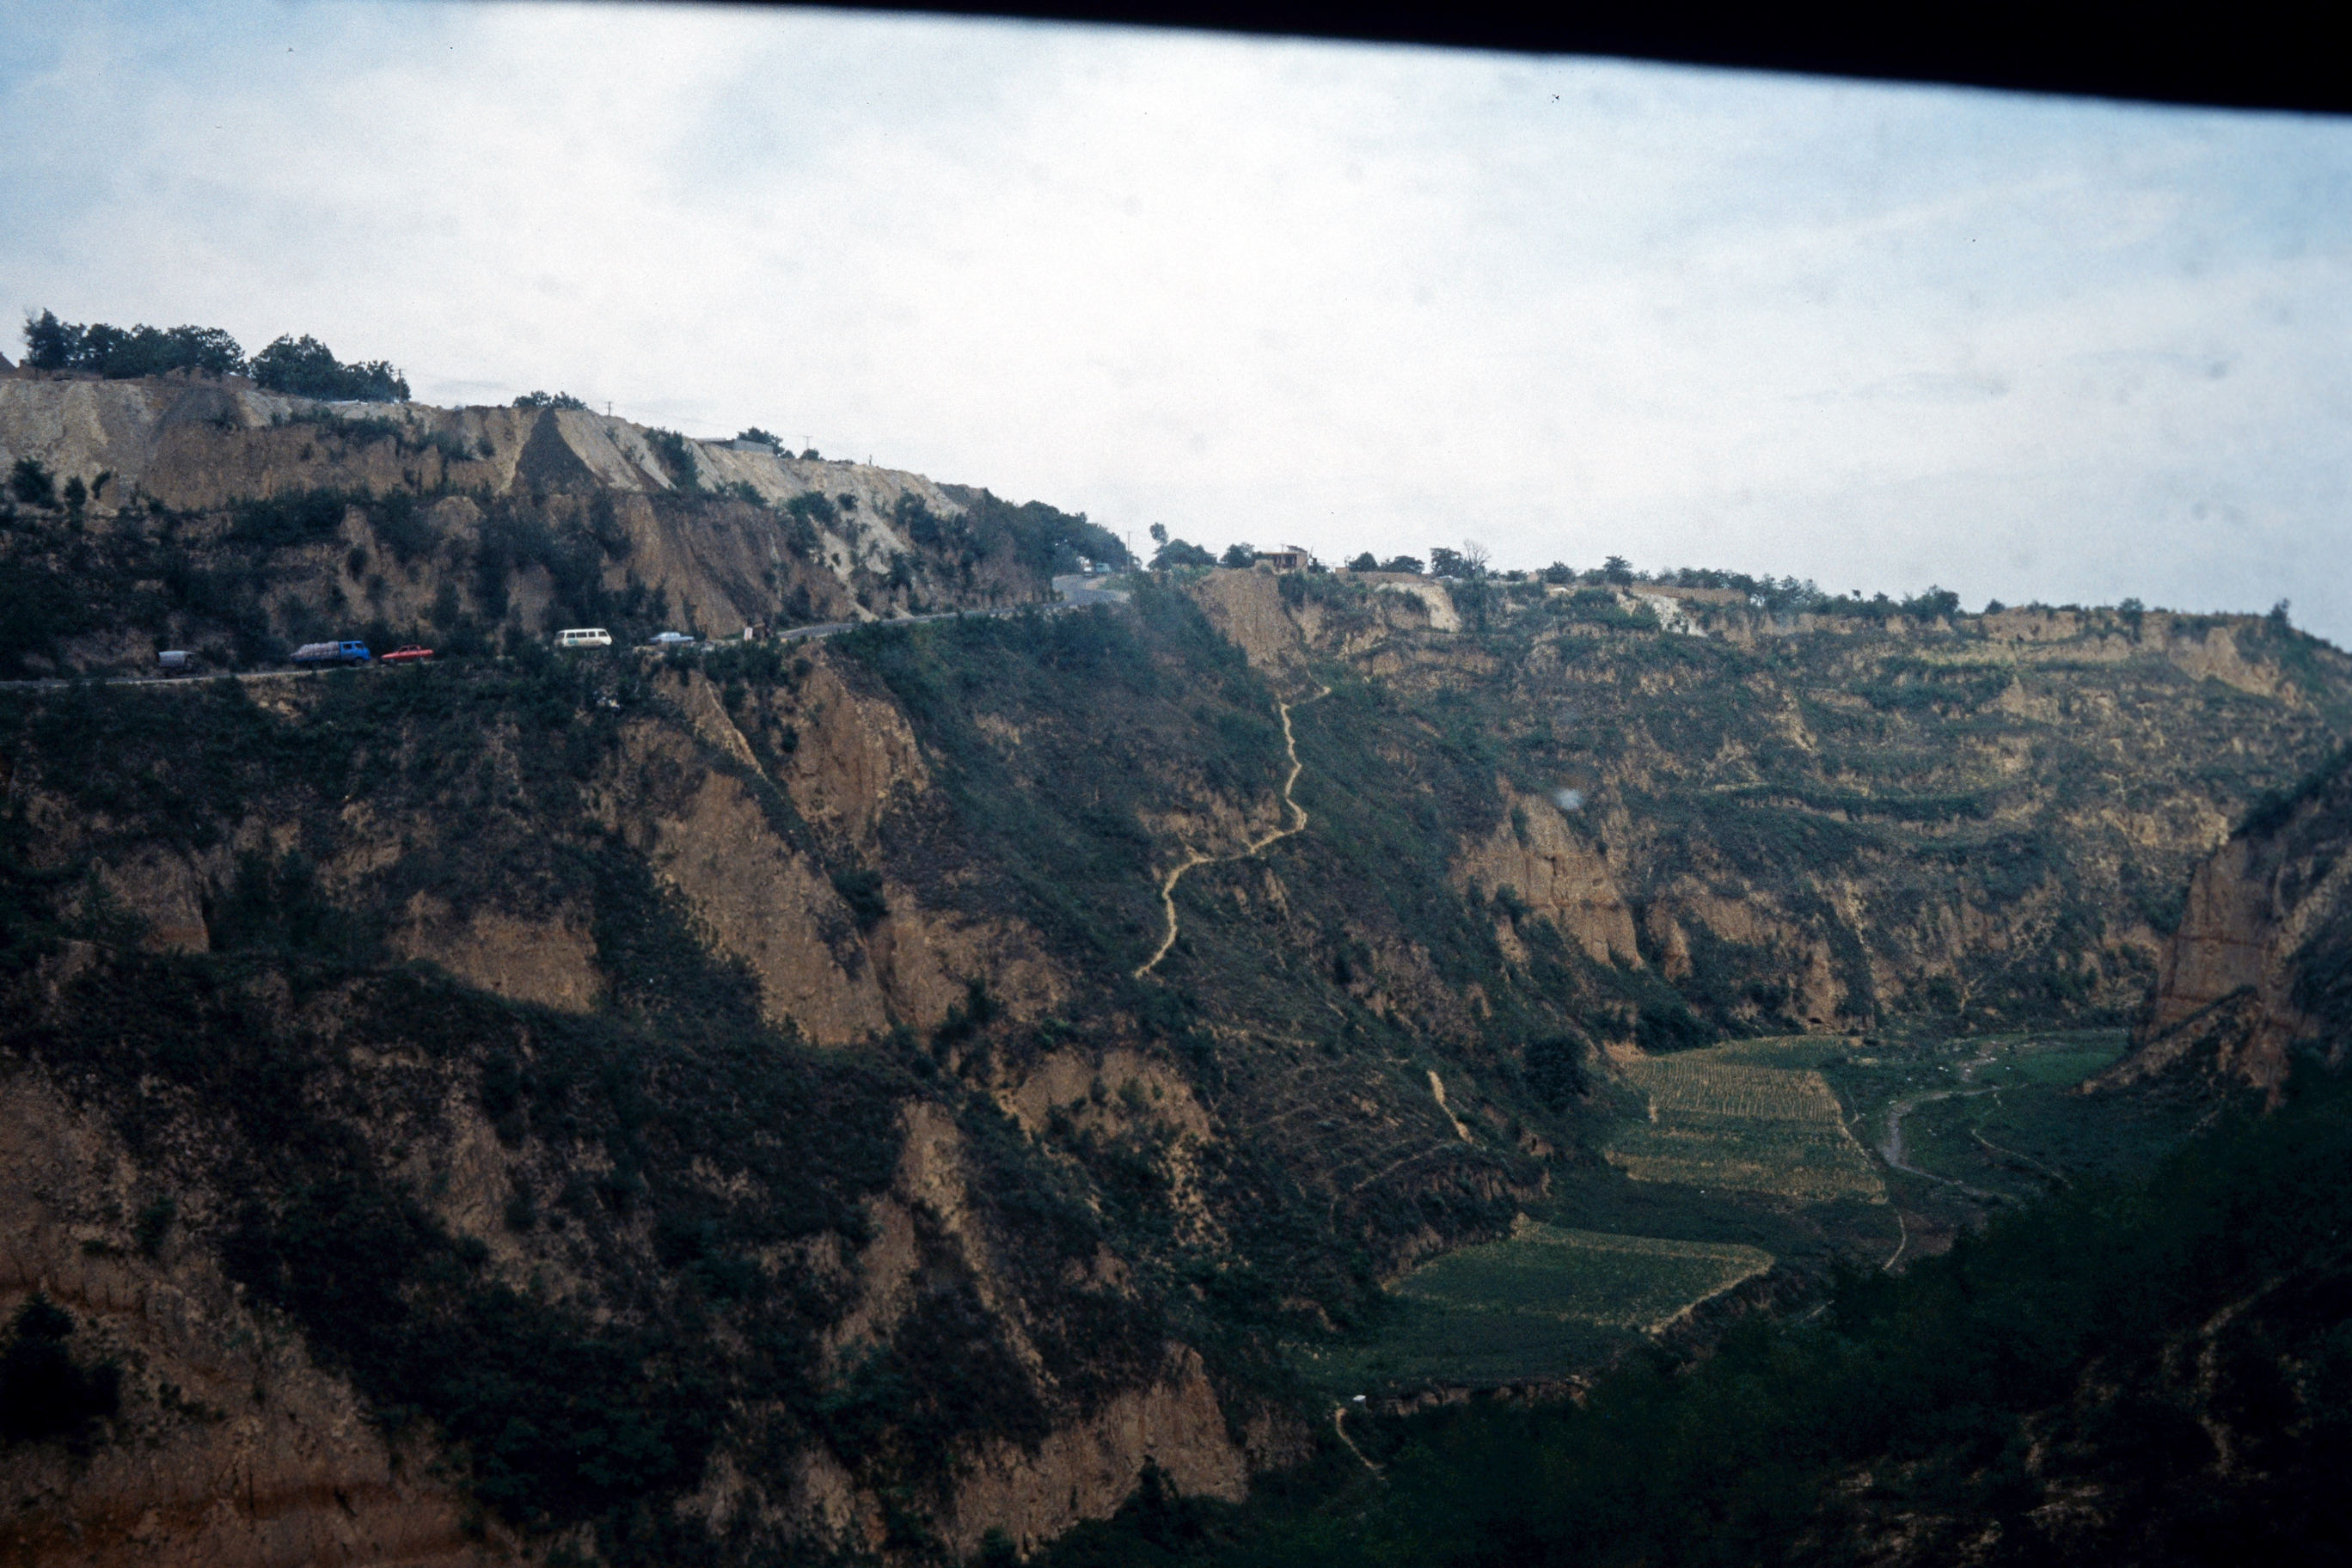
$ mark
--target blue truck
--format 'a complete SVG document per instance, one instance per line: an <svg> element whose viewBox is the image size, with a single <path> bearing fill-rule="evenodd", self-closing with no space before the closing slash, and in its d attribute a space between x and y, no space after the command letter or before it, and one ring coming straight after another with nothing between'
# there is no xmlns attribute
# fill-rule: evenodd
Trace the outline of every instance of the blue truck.
<svg viewBox="0 0 2352 1568"><path fill-rule="evenodd" d="M358 641L330 641L306 644L298 648L292 656L293 663L305 666L359 665L373 662L373 656L365 644Z"/></svg>

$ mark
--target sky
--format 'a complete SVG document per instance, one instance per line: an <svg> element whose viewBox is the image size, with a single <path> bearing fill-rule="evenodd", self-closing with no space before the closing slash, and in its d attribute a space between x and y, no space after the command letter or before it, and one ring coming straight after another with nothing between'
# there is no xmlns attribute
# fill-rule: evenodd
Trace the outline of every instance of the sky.
<svg viewBox="0 0 2352 1568"><path fill-rule="evenodd" d="M1481 543L1498 566L1708 566L1901 595L1935 584L1985 599L2260 611L2286 597L2295 625L2352 643L2352 120L2147 106L1592 59L763 7L391 3L0 4L0 350L16 316L226 327L251 353L287 331L402 367L422 402L496 404L542 387L701 437L761 426L801 445L1083 512L1149 550L1149 524L1207 545L1302 543L1329 560Z"/></svg>

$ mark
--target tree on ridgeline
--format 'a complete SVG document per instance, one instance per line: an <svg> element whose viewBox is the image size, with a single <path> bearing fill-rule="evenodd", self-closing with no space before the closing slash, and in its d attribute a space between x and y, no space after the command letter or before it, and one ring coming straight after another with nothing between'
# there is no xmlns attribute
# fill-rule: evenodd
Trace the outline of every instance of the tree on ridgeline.
<svg viewBox="0 0 2352 1568"><path fill-rule="evenodd" d="M1217 558L1205 549L1181 539L1162 537L1150 564L1153 570L1165 570L1176 567L1208 567L1217 565Z"/></svg>
<svg viewBox="0 0 2352 1568"><path fill-rule="evenodd" d="M188 368L219 375L241 373L247 363L237 342L224 330L186 325L164 330L143 324L126 329L101 322L84 325L62 321L46 309L37 317L27 314L24 329L27 365L36 369L92 372L110 379L127 379Z"/></svg>
<svg viewBox="0 0 2352 1568"><path fill-rule="evenodd" d="M263 389L331 401L405 402L409 395L408 384L395 367L383 361L346 363L338 360L327 345L311 336L281 335L251 360L250 374Z"/></svg>

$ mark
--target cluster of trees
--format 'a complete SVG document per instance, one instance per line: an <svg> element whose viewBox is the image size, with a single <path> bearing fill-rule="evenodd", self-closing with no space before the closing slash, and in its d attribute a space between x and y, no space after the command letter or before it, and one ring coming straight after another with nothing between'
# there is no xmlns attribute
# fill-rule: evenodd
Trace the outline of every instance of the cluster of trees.
<svg viewBox="0 0 2352 1568"><path fill-rule="evenodd" d="M37 316L27 315L24 330L27 364L36 369L92 372L110 379L127 379L185 369L217 374L247 374L266 390L335 401L405 402L411 390L399 371L386 361L341 363L325 344L311 336L282 335L248 360L233 336L222 329L184 326L164 329L142 324L125 329L103 322L84 324L65 322L45 309Z"/></svg>
<svg viewBox="0 0 2352 1568"><path fill-rule="evenodd" d="M1811 579L1755 577L1745 574L1687 566L1652 573L1635 571L1623 556L1611 555L1600 568L1580 573L1558 562L1539 574L1546 583L1628 586L1639 582L1664 587L1727 589L1743 595L1752 604L1776 616L1803 614L1855 616L1882 620L1899 615L1923 620L1958 615L1961 605L1958 594L1933 584L1922 593L1897 600L1882 592L1865 599L1857 589L1841 596L1824 591Z"/></svg>
<svg viewBox="0 0 2352 1568"><path fill-rule="evenodd" d="M1559 561L1534 572L1494 569L1487 551L1475 541L1465 541L1459 550L1432 546L1426 558L1400 553L1384 560L1366 550L1344 563L1347 571L1400 573L1473 583L1494 579L1515 582L1537 580L1549 584L1629 587L1638 583L1663 587L1727 589L1742 594L1753 605L1775 616L1841 616L1884 621L1899 616L1922 621L1960 614L1959 595L1937 585L1899 599L1882 592L1866 597L1857 589L1840 595L1824 590L1812 579L1764 576L1689 566L1650 572L1636 570L1626 557L1612 553L1599 566L1580 571ZM1218 566L1246 568L1256 554L1249 542L1232 543L1221 555L1186 541L1171 537L1164 525L1153 524L1150 533L1159 548L1150 563L1153 569ZM2128 599L2120 609L2136 623L2144 607ZM2287 607L2283 600L2272 612L2273 621L2284 626ZM1985 613L1997 613L2004 606L1990 600Z"/></svg>
<svg viewBox="0 0 2352 1568"><path fill-rule="evenodd" d="M1157 548L1150 563L1152 570L1159 571L1182 567L1207 567L1218 565L1220 558L1205 549L1183 540L1171 537L1164 524L1152 523L1148 531ZM1236 551L1245 551L1248 546L1238 544L1228 547L1225 557L1231 558Z"/></svg>
<svg viewBox="0 0 2352 1568"><path fill-rule="evenodd" d="M1549 584L1629 587L1638 583L1664 587L1728 589L1745 595L1750 603L1775 615L1843 615L1884 620L1898 615L1924 620L1958 614L1959 595L1937 585L1899 600L1881 592L1865 599L1857 589L1841 596L1824 591L1811 579L1763 576L1688 566L1653 573L1635 570L1625 556L1611 554L1600 566L1580 571L1559 561L1533 573L1492 570L1486 552L1474 542L1466 542L1460 552L1433 546L1425 565L1422 558L1400 554L1383 562L1367 551L1347 563L1348 571L1410 573L1474 582L1494 577L1520 582L1530 577ZM2127 601L2126 615L2137 609L2137 601ZM1988 614L2001 607L1995 602L1988 605Z"/></svg>
<svg viewBox="0 0 2352 1568"><path fill-rule="evenodd" d="M1426 567L1421 558L1399 553L1384 563L1367 551L1348 563L1346 569L1363 572L1379 571L1406 573L1475 581L1492 575L1488 552L1475 542L1465 541L1461 550L1433 546ZM1221 555L1186 541L1171 537L1165 525L1154 523L1149 531L1158 549L1150 563L1153 569L1219 566L1244 570L1254 563L1258 553L1248 541L1229 544Z"/></svg>
<svg viewBox="0 0 2352 1568"><path fill-rule="evenodd" d="M193 368L223 374L242 373L246 363L240 345L225 330L190 326L163 329L143 325L124 329L102 322L85 325L61 322L46 310L37 318L28 317L24 331L29 365L44 369L77 369L93 371L113 379L162 374L176 368Z"/></svg>
<svg viewBox="0 0 2352 1568"><path fill-rule="evenodd" d="M1477 581L1493 574L1487 551L1475 541L1465 541L1461 550L1432 546L1425 567L1422 558L1400 553L1381 563L1370 552L1361 552L1348 563L1348 570L1363 572L1379 571L1420 574L1425 572L1434 577Z"/></svg>
<svg viewBox="0 0 2352 1568"><path fill-rule="evenodd" d="M589 405L583 400L568 393L559 392L551 394L542 391L535 390L530 393L516 395L512 406L520 408L586 411Z"/></svg>
<svg viewBox="0 0 2352 1568"><path fill-rule="evenodd" d="M793 455L788 445L782 437L754 426L740 431L735 439L739 441L756 441L772 447L779 456L788 458ZM812 447L803 449L799 455L800 461L822 461L820 451Z"/></svg>

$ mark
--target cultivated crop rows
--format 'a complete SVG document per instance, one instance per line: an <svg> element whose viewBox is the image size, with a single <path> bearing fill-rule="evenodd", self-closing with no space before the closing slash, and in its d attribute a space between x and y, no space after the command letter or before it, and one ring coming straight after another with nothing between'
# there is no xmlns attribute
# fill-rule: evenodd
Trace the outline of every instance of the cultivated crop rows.
<svg viewBox="0 0 2352 1568"><path fill-rule="evenodd" d="M1809 1203L1854 1196L1883 1202L1885 1185L1847 1128L1838 1099L1817 1070L1758 1067L1723 1059L1709 1050L1633 1062L1624 1068L1627 1079L1649 1101L1650 1120L1622 1127L1607 1147L1607 1157L1636 1180L1767 1193Z"/></svg>
<svg viewBox="0 0 2352 1568"><path fill-rule="evenodd" d="M1771 1255L1751 1247L1612 1235L1523 1222L1512 1238L1445 1255L1417 1270L1400 1285L1398 1293L1462 1310L1514 1313L1649 1331L1691 1306L1771 1266Z"/></svg>

